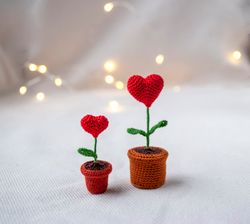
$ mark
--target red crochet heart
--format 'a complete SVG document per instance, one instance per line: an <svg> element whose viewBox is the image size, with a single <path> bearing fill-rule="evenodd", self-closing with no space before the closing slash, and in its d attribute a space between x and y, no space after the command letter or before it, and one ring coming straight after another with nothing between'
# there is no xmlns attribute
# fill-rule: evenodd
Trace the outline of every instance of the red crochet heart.
<svg viewBox="0 0 250 224"><path fill-rule="evenodd" d="M163 78L159 75L155 74L152 74L143 79L143 77L138 75L134 75L130 77L127 84L127 88L130 94L137 100L145 104L145 106L149 108L159 95L164 86L164 82Z"/></svg>
<svg viewBox="0 0 250 224"><path fill-rule="evenodd" d="M108 126L108 120L105 116L101 116L85 115L81 120L81 125L84 130L89 133L95 138L97 138L101 132L103 132Z"/></svg>

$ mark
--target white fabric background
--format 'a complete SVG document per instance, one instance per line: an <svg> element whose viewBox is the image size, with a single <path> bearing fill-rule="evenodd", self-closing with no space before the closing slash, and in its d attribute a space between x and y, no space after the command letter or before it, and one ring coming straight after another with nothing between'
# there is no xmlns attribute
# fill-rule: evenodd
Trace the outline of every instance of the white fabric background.
<svg viewBox="0 0 250 224"><path fill-rule="evenodd" d="M186 224L250 224L250 218L250 121L249 58L245 53L249 31L249 4L247 0L222 1L172 0L139 0L117 1L114 10L110 13L105 13L102 6L108 1L74 0L22 0L0 0L0 200L0 223L80 223L99 224L114 223L153 224L157 223ZM126 133L126 127L145 128L145 107L136 102L124 91L96 88L105 86L103 64L108 58L117 62L117 69L113 74L116 80L126 81L131 74L146 75L152 73L163 74L167 87L151 109L152 124L162 119L166 119L170 122L166 128L158 130L152 137L152 145L165 147L169 151L167 184L158 190L138 190L130 185L127 152L129 148L142 145L145 141L141 136L132 136ZM87 159L77 153L77 148L82 146L93 147L93 138L82 130L78 121L87 113L96 114L104 114L110 119L110 127L99 137L98 148L99 157L109 161L114 165L109 180L109 189L104 195L92 196L87 192L80 167ZM46 79L42 82L29 88L26 96L22 97L17 94L19 86L38 74L30 73L24 68L27 61L47 65L50 73L63 77L66 88L59 89ZM242 60L238 66L232 65L227 59L228 54L237 49L242 52ZM119 113L110 113L107 109L109 100L117 100L123 108ZM45 101L39 104L33 97L39 91L44 91L46 95ZM154 63L156 54L165 54L165 61L160 67ZM182 88L179 93L171 91L175 84ZM2 91L10 94L3 97ZM86 90L78 93L75 89Z"/></svg>
<svg viewBox="0 0 250 224"><path fill-rule="evenodd" d="M129 180L129 165L126 153L130 147L142 145L146 141L140 136L132 136L126 133L126 127L145 128L145 109L143 105L136 102L125 92L101 91L77 92L51 96L43 103L37 103L34 99L11 96L1 99L0 122L1 126L0 131L0 223L88 223L153 224L157 223L192 224L198 223L215 224L248 224L250 220L250 140L249 136L250 130L250 90L246 88L224 88L216 86L205 87L185 87L180 93L175 93L170 90L164 90L162 94L154 104L151 111L152 124L164 118L168 120L169 124L166 128L158 130L152 137L152 145L164 147L169 151L167 184L158 190L140 190L131 186ZM76 152L77 148L81 146L92 147L93 139L89 134L83 132L78 121L85 113L104 114L110 119L110 127L99 136L98 152L100 158L110 161L113 165L113 171L110 176L108 191L102 195L90 195L86 190L84 181L79 169L82 163L87 160ZM114 99L119 101L124 109L118 113L109 113L106 109L107 102Z"/></svg>

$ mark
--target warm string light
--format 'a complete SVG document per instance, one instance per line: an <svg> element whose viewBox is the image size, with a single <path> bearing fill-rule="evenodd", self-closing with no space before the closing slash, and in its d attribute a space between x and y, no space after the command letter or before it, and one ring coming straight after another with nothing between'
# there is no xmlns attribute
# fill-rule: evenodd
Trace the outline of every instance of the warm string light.
<svg viewBox="0 0 250 224"><path fill-rule="evenodd" d="M104 11L109 12L111 12L112 11L114 7L114 3L110 2L108 4L107 2L104 6Z"/></svg>
<svg viewBox="0 0 250 224"><path fill-rule="evenodd" d="M113 8L118 6L121 7L125 8L126 9L130 12L132 13L136 13L136 11L133 5L134 4L132 4L129 2L125 0L120 0L118 1L109 2L103 5L105 6L103 8L106 13L110 13L113 9Z"/></svg>
<svg viewBox="0 0 250 224"><path fill-rule="evenodd" d="M241 58L241 52L239 51L234 51L232 55L235 60L240 60Z"/></svg>
<svg viewBox="0 0 250 224"><path fill-rule="evenodd" d="M63 82L61 78L55 78L54 80L54 84L58 87L62 86Z"/></svg>
<svg viewBox="0 0 250 224"><path fill-rule="evenodd" d="M107 75L105 78L105 82L108 84L110 84L114 83L114 77L111 75Z"/></svg>
<svg viewBox="0 0 250 224"><path fill-rule="evenodd" d="M25 95L27 92L27 87L25 86L21 86L19 89L20 96L21 95Z"/></svg>
<svg viewBox="0 0 250 224"><path fill-rule="evenodd" d="M45 97L45 94L42 92L38 92L36 95L36 97L37 101L42 102L40 101L44 101Z"/></svg>
<svg viewBox="0 0 250 224"><path fill-rule="evenodd" d="M63 84L63 80L59 77L56 76L49 73L46 65L37 65L33 63L29 63L27 66L29 70L29 71L33 72L37 71L38 73L46 75L43 77L45 77L54 82L54 85L57 87L61 87ZM30 80L26 83L26 85L20 87L19 90L19 94L21 95L25 95L27 92L29 87L34 85L41 81L41 78L39 78L43 76L36 77ZM36 100L40 102L45 100L45 93L41 92L38 92L35 97L36 97Z"/></svg>
<svg viewBox="0 0 250 224"><path fill-rule="evenodd" d="M124 88L124 83L122 81L118 81L114 82L115 80L113 76L111 75L106 75L104 81L108 84L112 84L114 83L115 88L119 90L125 89ZM104 64L103 66L105 71L111 73L115 71L117 66L115 62L112 60L107 60ZM158 54L155 59L155 62L159 65L163 64L165 58L163 54Z"/></svg>
<svg viewBox="0 0 250 224"><path fill-rule="evenodd" d="M48 73L48 70L46 65L37 65L33 63L28 64L28 68L31 72L35 72L36 71L42 74L44 74ZM114 85L116 89L120 90L124 89L124 83L121 81L115 81L114 77L111 75L106 75L105 78L105 82L108 84L114 84ZM112 60L107 60L104 64L103 66L106 72L111 73L113 73L116 69L116 63ZM55 77L52 75L48 74L47 76L52 76L51 80L53 80L54 84L58 87L62 86L63 82L61 78ZM114 6L114 2L109 2L104 5L104 11L109 12L113 11ZM159 65L163 63L164 61L164 54L160 54L156 56L155 61ZM38 92L40 93L37 93L36 97L38 101L43 101L46 95L42 92ZM25 86L21 86L19 90L20 95L25 95L27 91L27 87ZM125 4L122 6L127 7L129 6Z"/></svg>
<svg viewBox="0 0 250 224"><path fill-rule="evenodd" d="M45 74L47 71L47 67L44 65L37 65L33 63L30 63L28 66L29 71L33 72L36 71L42 74Z"/></svg>
<svg viewBox="0 0 250 224"><path fill-rule="evenodd" d="M122 110L122 108L118 101L114 100L110 100L112 101L109 101L107 110L109 111L107 112L114 113L121 112Z"/></svg>
<svg viewBox="0 0 250 224"><path fill-rule="evenodd" d="M159 65L163 64L164 60L164 55L160 54L156 56L155 61L158 65Z"/></svg>
<svg viewBox="0 0 250 224"><path fill-rule="evenodd" d="M28 67L31 72L32 70L32 72L37 70L37 65L32 63L30 63Z"/></svg>
<svg viewBox="0 0 250 224"><path fill-rule="evenodd" d="M115 71L116 69L116 65L114 61L113 60L109 60L104 63L104 68L106 72L110 73Z"/></svg>
<svg viewBox="0 0 250 224"><path fill-rule="evenodd" d="M110 74L105 76L105 79L104 79L107 84L113 84L116 89L120 90L124 89L124 83L121 81L115 81L114 75L110 75L116 70L117 66L114 60L107 60L103 65L104 70L108 73L112 73ZM231 63L236 65L240 64L242 58L242 54L239 50L235 50L228 55L228 59ZM34 72L38 72L42 74L44 74L48 73L48 69L47 69L46 65L37 65L33 63L29 63L28 66L29 71ZM105 4L104 4L103 8L105 12L109 12L108 13L112 11L116 5L121 4L119 3L109 2ZM53 75L51 75L51 81L52 79L55 85L55 86L59 87L63 85L63 80L60 78ZM158 54L155 58L155 63L159 65L163 64L165 60L165 56L162 54ZM20 95L24 95L28 92L28 83L27 86L20 86L19 91ZM43 101L46 95L42 92L40 92L36 94L36 99L39 101ZM110 101L109 106L110 107L114 108L118 107L119 103L116 101ZM181 86L177 85L173 87L173 91L177 93L181 91ZM128 7L128 5L124 4L123 7Z"/></svg>
<svg viewBox="0 0 250 224"><path fill-rule="evenodd" d="M124 87L124 83L122 81L119 81L115 82L115 87L120 90L122 90Z"/></svg>
<svg viewBox="0 0 250 224"><path fill-rule="evenodd" d="M106 75L104 79L107 84L114 84L115 88L119 90L122 90L124 88L124 84L123 82L118 80L119 81L115 81L115 79L113 75L109 74L110 75ZM104 63L103 67L105 71L111 73L115 71L117 66L115 62L112 60L108 60Z"/></svg>
<svg viewBox="0 0 250 224"><path fill-rule="evenodd" d="M39 65L38 68L38 72L42 73L40 74L45 74L47 71L47 67L44 65Z"/></svg>
<svg viewBox="0 0 250 224"><path fill-rule="evenodd" d="M116 81L115 83L115 80L113 76L112 75L109 75L105 76L105 82L108 84L114 84L114 85L118 90L122 90L124 87L124 83L121 81Z"/></svg>
<svg viewBox="0 0 250 224"><path fill-rule="evenodd" d="M240 51L238 50L236 50L232 52L228 55L228 59L230 63L231 61L231 64L238 65L240 64L242 57L242 55Z"/></svg>

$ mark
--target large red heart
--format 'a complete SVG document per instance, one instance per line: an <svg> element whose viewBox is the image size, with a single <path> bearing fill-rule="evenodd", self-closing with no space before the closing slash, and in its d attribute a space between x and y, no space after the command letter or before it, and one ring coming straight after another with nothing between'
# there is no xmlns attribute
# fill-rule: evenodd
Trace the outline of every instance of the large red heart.
<svg viewBox="0 0 250 224"><path fill-rule="evenodd" d="M143 77L138 75L134 75L130 77L127 83L127 87L130 94L137 100L145 104L145 106L149 108L159 95L164 86L164 82L163 78L159 75L155 74L152 74L143 79Z"/></svg>
<svg viewBox="0 0 250 224"><path fill-rule="evenodd" d="M81 125L84 130L89 133L95 138L97 138L101 132L102 132L107 128L109 123L108 120L105 116L101 116L85 115L81 120Z"/></svg>

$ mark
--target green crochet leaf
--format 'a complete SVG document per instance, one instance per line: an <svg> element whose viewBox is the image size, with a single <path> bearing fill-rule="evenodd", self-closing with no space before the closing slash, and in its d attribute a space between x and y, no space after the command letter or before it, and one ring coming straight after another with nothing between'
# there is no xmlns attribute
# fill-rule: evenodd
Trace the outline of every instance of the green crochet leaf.
<svg viewBox="0 0 250 224"><path fill-rule="evenodd" d="M156 129L161 128L167 126L168 122L169 121L163 120L159 122L150 129L149 134L150 135L154 133Z"/></svg>
<svg viewBox="0 0 250 224"><path fill-rule="evenodd" d="M145 136L147 135L145 131L138 129L132 128L128 128L127 131L128 133L134 135L139 134Z"/></svg>
<svg viewBox="0 0 250 224"><path fill-rule="evenodd" d="M97 158L97 154L93 151L89 149L85 148L80 148L78 149L78 153L80 153L82 155L89 157Z"/></svg>

